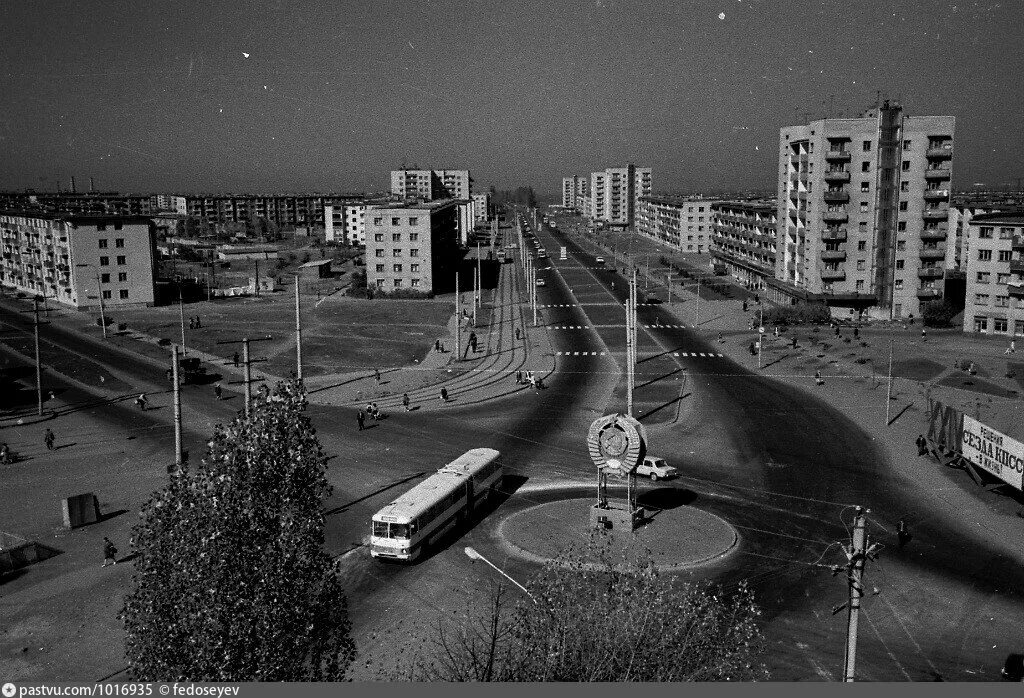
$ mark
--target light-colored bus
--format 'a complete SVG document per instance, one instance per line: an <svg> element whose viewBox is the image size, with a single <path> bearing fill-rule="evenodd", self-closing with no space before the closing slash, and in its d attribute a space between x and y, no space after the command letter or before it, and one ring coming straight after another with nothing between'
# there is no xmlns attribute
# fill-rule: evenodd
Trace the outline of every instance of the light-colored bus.
<svg viewBox="0 0 1024 698"><path fill-rule="evenodd" d="M498 450L486 448L471 449L384 507L372 517L370 547L372 556L400 560L412 560L419 556L428 545L439 538L493 496L503 477L503 471Z"/></svg>

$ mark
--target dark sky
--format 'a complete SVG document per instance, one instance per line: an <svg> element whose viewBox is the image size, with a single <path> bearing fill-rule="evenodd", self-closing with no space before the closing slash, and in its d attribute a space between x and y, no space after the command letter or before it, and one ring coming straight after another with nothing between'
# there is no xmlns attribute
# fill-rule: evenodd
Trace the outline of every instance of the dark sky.
<svg viewBox="0 0 1024 698"><path fill-rule="evenodd" d="M850 116L873 103L877 92L902 101L908 114L956 116L956 189L980 182L997 187L1024 174L1024 1L976 2L941 0L434 0L335 2L0 1L0 188L52 188L76 175L80 191L93 175L99 188L132 191L354 191L387 189L389 170L404 163L471 170L477 183L501 188L530 183L542 192L556 192L562 176L632 162L653 167L654 190L774 189L778 128L829 114Z"/></svg>

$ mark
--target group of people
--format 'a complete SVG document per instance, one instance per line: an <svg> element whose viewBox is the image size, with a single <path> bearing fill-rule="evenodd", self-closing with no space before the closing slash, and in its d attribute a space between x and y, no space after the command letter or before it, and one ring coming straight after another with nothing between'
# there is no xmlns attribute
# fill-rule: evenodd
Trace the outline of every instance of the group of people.
<svg viewBox="0 0 1024 698"><path fill-rule="evenodd" d="M198 315L194 317L189 316L189 329L193 330L202 328L201 319Z"/></svg>
<svg viewBox="0 0 1024 698"><path fill-rule="evenodd" d="M532 387L539 390L543 388L543 378L534 376L534 371L530 370L525 372L517 369L516 376L516 381L517 385L521 385L527 383Z"/></svg>

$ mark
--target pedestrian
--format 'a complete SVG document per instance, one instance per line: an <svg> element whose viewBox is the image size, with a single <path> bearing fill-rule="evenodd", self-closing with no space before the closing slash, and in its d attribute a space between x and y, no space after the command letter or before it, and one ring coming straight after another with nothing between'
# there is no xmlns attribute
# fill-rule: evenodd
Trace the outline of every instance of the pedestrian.
<svg viewBox="0 0 1024 698"><path fill-rule="evenodd" d="M114 545L109 539L108 537L103 537L103 552L104 558L102 567L108 566L108 561L115 566L117 563L116 556L118 551Z"/></svg>
<svg viewBox="0 0 1024 698"><path fill-rule="evenodd" d="M744 300L742 306L744 312L746 312L748 309L748 304L746 300Z"/></svg>
<svg viewBox="0 0 1024 698"><path fill-rule="evenodd" d="M233 355L233 363L235 368L239 367L240 359L239 354L236 350Z"/></svg>
<svg viewBox="0 0 1024 698"><path fill-rule="evenodd" d="M446 388L442 387L440 391L440 396L443 402L448 402L449 398Z"/></svg>
<svg viewBox="0 0 1024 698"><path fill-rule="evenodd" d="M189 320L189 329L194 331L195 327L195 320L190 315Z"/></svg>
<svg viewBox="0 0 1024 698"><path fill-rule="evenodd" d="M357 413L358 430L364 430L365 417L363 411L359 410Z"/></svg>
<svg viewBox="0 0 1024 698"><path fill-rule="evenodd" d="M522 384L522 372L521 370L517 370L516 375L516 383L518 384Z"/></svg>
<svg viewBox="0 0 1024 698"><path fill-rule="evenodd" d="M217 382L214 386L214 390L215 396L217 400L222 400L222 386Z"/></svg>
<svg viewBox="0 0 1024 698"><path fill-rule="evenodd" d="M376 403L372 403L371 407L372 411L372 415L375 422L380 420L380 412Z"/></svg>
<svg viewBox="0 0 1024 698"><path fill-rule="evenodd" d="M445 345L442 341L440 344L440 353L444 354L446 351Z"/></svg>
<svg viewBox="0 0 1024 698"><path fill-rule="evenodd" d="M797 348L797 339L795 335L792 338L792 340L791 345L793 349Z"/></svg>
<svg viewBox="0 0 1024 698"><path fill-rule="evenodd" d="M854 328L854 333L853 331L854 337L855 339L859 339L859 328Z"/></svg>
<svg viewBox="0 0 1024 698"><path fill-rule="evenodd" d="M921 332L922 341L927 341L926 334L926 330L923 326Z"/></svg>
<svg viewBox="0 0 1024 698"><path fill-rule="evenodd" d="M836 337L840 337L841 335L840 330L838 326L836 326L835 329L835 335Z"/></svg>
<svg viewBox="0 0 1024 698"><path fill-rule="evenodd" d="M199 315L197 315L195 319L196 325L196 329L200 329L202 327L201 323L201 319Z"/></svg>
<svg viewBox="0 0 1024 698"><path fill-rule="evenodd" d="M924 456L927 452L927 441L923 435L919 435L915 442L917 446L918 450L918 456Z"/></svg>
<svg viewBox="0 0 1024 698"><path fill-rule="evenodd" d="M967 370L969 374L974 375L976 372L975 365L973 361L972 360L969 364L969 365Z"/></svg>
<svg viewBox="0 0 1024 698"><path fill-rule="evenodd" d="M148 400L145 393L141 393L136 399L136 403L142 411L146 410Z"/></svg>
<svg viewBox="0 0 1024 698"><path fill-rule="evenodd" d="M365 405L365 410L367 417L371 419L375 419L373 407L373 403L369 402Z"/></svg>
<svg viewBox="0 0 1024 698"><path fill-rule="evenodd" d="M901 518L898 523L897 531L898 543L901 549L911 540L912 536L908 529L904 518Z"/></svg>
<svg viewBox="0 0 1024 698"><path fill-rule="evenodd" d="M816 385L821 386L823 386L825 383L824 379L821 377L820 370L815 372L815 377Z"/></svg>
<svg viewBox="0 0 1024 698"><path fill-rule="evenodd" d="M375 379L378 384L381 382L381 374L378 368L375 368L374 371Z"/></svg>
<svg viewBox="0 0 1024 698"><path fill-rule="evenodd" d="M47 450L52 451L54 448L55 436L51 429L47 428L44 434L44 442Z"/></svg>
<svg viewBox="0 0 1024 698"><path fill-rule="evenodd" d="M723 333L720 332L718 335L718 342L720 343L724 343L725 341L725 339Z"/></svg>
<svg viewBox="0 0 1024 698"><path fill-rule="evenodd" d="M173 370L171 369L167 369L165 374L166 378L169 383L173 382Z"/></svg>
<svg viewBox="0 0 1024 698"><path fill-rule="evenodd" d="M441 351L441 343L439 339L435 341L435 348L434 346L435 353L440 353Z"/></svg>
<svg viewBox="0 0 1024 698"><path fill-rule="evenodd" d="M410 399L407 393L403 394L402 403L405 411L410 411Z"/></svg>
<svg viewBox="0 0 1024 698"><path fill-rule="evenodd" d="M751 341L748 348L749 353L753 356L757 353L756 349L755 342Z"/></svg>
<svg viewBox="0 0 1024 698"><path fill-rule="evenodd" d="M5 442L0 445L0 464L8 464L12 462L10 449L7 443Z"/></svg>
<svg viewBox="0 0 1024 698"><path fill-rule="evenodd" d="M56 396L53 390L49 390L48 393L48 400L52 401L53 400L54 400Z"/></svg>

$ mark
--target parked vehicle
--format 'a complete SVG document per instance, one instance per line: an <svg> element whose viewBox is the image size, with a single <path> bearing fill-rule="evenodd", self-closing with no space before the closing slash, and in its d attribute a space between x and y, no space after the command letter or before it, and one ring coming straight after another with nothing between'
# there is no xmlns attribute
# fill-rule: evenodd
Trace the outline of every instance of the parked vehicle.
<svg viewBox="0 0 1024 698"><path fill-rule="evenodd" d="M644 458L643 462L636 467L636 474L639 476L648 476L653 482L662 479L667 479L675 476L679 473L676 468L668 465L664 459L650 456Z"/></svg>
<svg viewBox="0 0 1024 698"><path fill-rule="evenodd" d="M602 257L599 256L595 258L595 263L599 265L604 265L606 260Z"/></svg>

